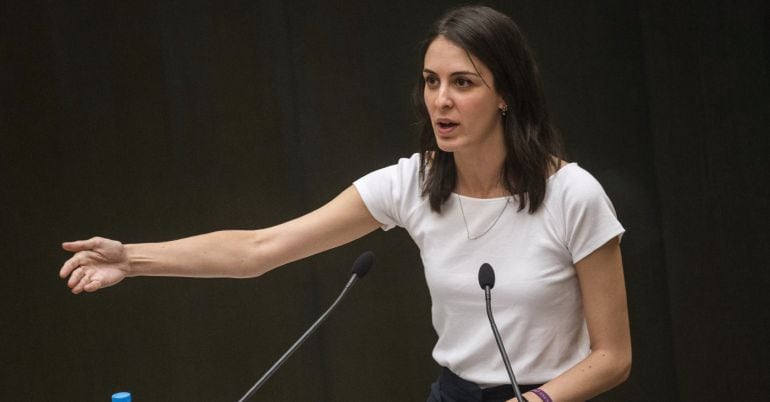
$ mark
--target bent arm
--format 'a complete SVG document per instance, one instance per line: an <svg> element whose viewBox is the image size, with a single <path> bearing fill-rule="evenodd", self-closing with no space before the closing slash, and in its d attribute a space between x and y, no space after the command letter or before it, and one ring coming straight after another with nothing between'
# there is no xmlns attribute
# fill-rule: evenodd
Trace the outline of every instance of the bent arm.
<svg viewBox="0 0 770 402"><path fill-rule="evenodd" d="M357 190L352 185L323 207L296 219L273 227L251 231L243 230L220 231L162 243L129 244L122 248L121 264L116 264L125 276L229 277L237 278L258 276L274 268L352 241L376 229L380 225L370 214ZM63 244L64 248L77 253L65 263L60 272L62 278L71 275L69 283L75 293L83 290L90 291L114 284L107 278L96 285L89 285L88 280L96 282L102 279L101 275L106 273L105 257L100 255L99 242L107 240L95 238L90 240Z"/></svg>
<svg viewBox="0 0 770 402"><path fill-rule="evenodd" d="M591 343L591 353L582 361L556 378L541 387L553 400L559 402L584 401L612 388L625 381L630 373L631 363L631 345L625 285L618 237L614 238L575 265L581 289L584 311ZM531 402L541 401L539 397L529 391L524 396Z"/></svg>

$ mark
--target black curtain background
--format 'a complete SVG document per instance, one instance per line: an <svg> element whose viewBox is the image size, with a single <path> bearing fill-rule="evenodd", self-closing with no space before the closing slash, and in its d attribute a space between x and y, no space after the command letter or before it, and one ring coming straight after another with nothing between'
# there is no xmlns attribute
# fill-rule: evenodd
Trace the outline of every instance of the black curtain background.
<svg viewBox="0 0 770 402"><path fill-rule="evenodd" d="M350 245L295 263L254 280L137 278L96 294L72 296L56 272L68 255L60 250L60 241L103 235L127 242L158 241L226 228L259 228L279 223L322 205L358 177L417 150L409 94L421 68L416 45L428 27L452 2L305 2L209 1L62 2L4 1L0 10L0 170L1 176L0 401L101 401L117 390L130 390L137 401L236 401L332 301L348 277L350 262L366 248L378 254L377 266L330 319L256 396L254 401L422 401L438 371L430 356L435 336L430 323L428 295L417 250L404 231L379 232ZM767 367L768 211L768 138L770 123L770 13L764 1L607 1L500 1L488 3L514 17L528 36L539 59L553 115L566 140L570 156L602 181L627 229L623 244L634 349L634 366L630 380L598 401L766 399L770 384Z"/></svg>

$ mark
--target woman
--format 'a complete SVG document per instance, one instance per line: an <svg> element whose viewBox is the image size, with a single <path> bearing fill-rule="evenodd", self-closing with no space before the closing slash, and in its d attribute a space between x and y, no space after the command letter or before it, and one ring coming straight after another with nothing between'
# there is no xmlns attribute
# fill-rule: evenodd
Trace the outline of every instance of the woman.
<svg viewBox="0 0 770 402"><path fill-rule="evenodd" d="M432 319L439 338L432 354L445 371L432 388L428 401L496 401L515 400L486 319L475 276L481 263L487 262L496 268L495 312L501 334L508 339L512 365L528 401L583 401L621 383L630 371L631 349L619 239L623 231L601 186L575 163L564 163L557 135L550 126L536 66L521 33L511 19L487 7L464 7L449 12L435 24L423 48L424 65L416 96L423 119L420 153L363 177L326 205L306 215L274 227L252 231L222 231L164 243L126 245L102 238L66 243L62 247L75 253L59 271L74 293L92 292L115 284L129 276L254 277L285 264L355 240L377 228L405 227L419 247L432 300Z"/></svg>

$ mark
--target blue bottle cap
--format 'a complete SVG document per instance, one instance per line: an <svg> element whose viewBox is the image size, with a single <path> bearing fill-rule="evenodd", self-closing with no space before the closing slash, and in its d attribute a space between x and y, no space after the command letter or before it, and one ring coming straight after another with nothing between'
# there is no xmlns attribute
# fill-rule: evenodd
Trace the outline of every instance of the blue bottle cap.
<svg viewBox="0 0 770 402"><path fill-rule="evenodd" d="M132 398L131 399L131 394L128 392L119 392L112 395L112 402L131 402Z"/></svg>

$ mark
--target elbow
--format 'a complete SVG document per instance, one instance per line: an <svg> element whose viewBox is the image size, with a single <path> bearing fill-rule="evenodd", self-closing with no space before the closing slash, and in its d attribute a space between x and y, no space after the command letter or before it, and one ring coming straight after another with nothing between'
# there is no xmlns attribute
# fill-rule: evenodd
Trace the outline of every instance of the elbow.
<svg viewBox="0 0 770 402"><path fill-rule="evenodd" d="M632 355L630 349L627 352L621 353L617 358L615 369L616 386L621 384L628 380L630 376L632 364Z"/></svg>
<svg viewBox="0 0 770 402"><path fill-rule="evenodd" d="M269 242L269 235L263 230L255 230L253 231L243 231L241 239L237 242L238 246L232 249L232 257L238 258L233 261L233 266L229 276L234 278L243 279L259 277L271 269L266 263L265 250Z"/></svg>
<svg viewBox="0 0 770 402"><path fill-rule="evenodd" d="M260 270L253 267L246 266L240 269L236 270L232 276L232 278L237 279L249 279L256 278L264 274L267 271Z"/></svg>
<svg viewBox="0 0 770 402"><path fill-rule="evenodd" d="M620 365L619 372L619 378L618 385L624 383L630 377L632 364L632 359L629 353L628 358L622 361Z"/></svg>
<svg viewBox="0 0 770 402"><path fill-rule="evenodd" d="M632 363L631 353L630 350L620 350L614 351L604 350L598 353L604 358L604 369L601 375L604 380L605 390L611 389L616 387L627 381L630 376Z"/></svg>
<svg viewBox="0 0 770 402"><path fill-rule="evenodd" d="M255 278L263 275L280 264L276 264L275 253L270 251L275 248L275 243L273 233L268 229L261 229L248 232L245 248L246 254L239 264L239 269L237 269L237 274L239 278Z"/></svg>

